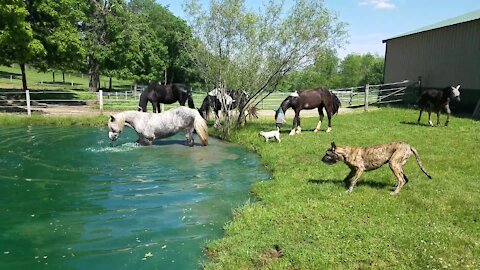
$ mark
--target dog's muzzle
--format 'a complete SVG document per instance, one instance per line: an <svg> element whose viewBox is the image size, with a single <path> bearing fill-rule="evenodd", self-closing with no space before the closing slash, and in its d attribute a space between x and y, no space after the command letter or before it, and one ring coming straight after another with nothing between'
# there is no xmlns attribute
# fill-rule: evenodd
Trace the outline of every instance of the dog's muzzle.
<svg viewBox="0 0 480 270"><path fill-rule="evenodd" d="M322 158L322 162L323 162L328 165L331 165L336 163L337 161L337 160L327 155L326 155Z"/></svg>
<svg viewBox="0 0 480 270"><path fill-rule="evenodd" d="M119 135L118 133L110 132L109 133L109 137L112 141L116 141L118 139Z"/></svg>

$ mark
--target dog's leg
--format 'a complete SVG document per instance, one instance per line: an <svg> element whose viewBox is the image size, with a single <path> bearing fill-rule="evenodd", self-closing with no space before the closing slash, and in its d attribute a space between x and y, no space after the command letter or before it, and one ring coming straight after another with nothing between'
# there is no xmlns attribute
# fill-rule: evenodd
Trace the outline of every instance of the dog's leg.
<svg viewBox="0 0 480 270"><path fill-rule="evenodd" d="M350 183L350 179L354 176L356 171L354 170L356 169L351 169L350 173L345 177L343 181L345 185L345 187L347 187L348 188Z"/></svg>
<svg viewBox="0 0 480 270"><path fill-rule="evenodd" d="M275 137L279 144L281 141L281 140L279 135L276 135Z"/></svg>
<svg viewBox="0 0 480 270"><path fill-rule="evenodd" d="M400 156L400 154L393 153L391 160L389 162L390 169L391 169L397 179L397 185L394 191L389 194L393 195L397 195L400 191L403 186L406 182L404 178L404 175L402 167L406 162L408 159L409 155L405 156Z"/></svg>
<svg viewBox="0 0 480 270"><path fill-rule="evenodd" d="M357 167L353 178L352 179L349 189L348 188L347 193L351 193L357 182L363 173L363 170L362 170L358 168Z"/></svg>

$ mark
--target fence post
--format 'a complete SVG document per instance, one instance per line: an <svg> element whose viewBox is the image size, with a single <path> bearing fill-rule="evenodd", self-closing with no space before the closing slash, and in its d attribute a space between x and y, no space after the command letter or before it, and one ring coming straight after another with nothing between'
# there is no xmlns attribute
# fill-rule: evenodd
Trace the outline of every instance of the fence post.
<svg viewBox="0 0 480 270"><path fill-rule="evenodd" d="M100 113L103 114L103 90L99 90L98 94L98 98L99 104Z"/></svg>
<svg viewBox="0 0 480 270"><path fill-rule="evenodd" d="M365 94L364 107L364 111L367 112L368 112L368 107L369 91L369 84L366 84L365 87Z"/></svg>
<svg viewBox="0 0 480 270"><path fill-rule="evenodd" d="M29 90L25 90L26 98L27 112L28 116L31 116L31 108L30 95Z"/></svg>

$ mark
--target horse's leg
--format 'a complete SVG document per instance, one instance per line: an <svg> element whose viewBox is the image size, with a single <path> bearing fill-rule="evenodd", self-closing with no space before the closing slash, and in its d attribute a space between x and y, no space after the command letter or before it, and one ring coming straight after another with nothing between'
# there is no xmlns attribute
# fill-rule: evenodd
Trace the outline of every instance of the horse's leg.
<svg viewBox="0 0 480 270"><path fill-rule="evenodd" d="M323 111L323 107L319 107L318 109L319 117L319 121L314 131L315 132L321 131L320 130L321 124L323 120L324 116Z"/></svg>
<svg viewBox="0 0 480 270"><path fill-rule="evenodd" d="M157 112L160 113L161 113L161 106L160 102L157 102Z"/></svg>
<svg viewBox="0 0 480 270"><path fill-rule="evenodd" d="M295 134L300 134L301 132L300 116L300 109L297 113L296 111L296 116L297 122Z"/></svg>
<svg viewBox="0 0 480 270"><path fill-rule="evenodd" d="M215 116L215 120L214 127L216 128L220 127L220 119L219 114L217 109L215 109L214 112Z"/></svg>
<svg viewBox="0 0 480 270"><path fill-rule="evenodd" d="M421 116L422 116L423 108L420 108L420 111L419 116L417 122L417 124L420 124Z"/></svg>
<svg viewBox="0 0 480 270"><path fill-rule="evenodd" d="M187 128L185 132L186 141L186 145L190 146L190 147L194 146L193 132L194 128L192 126L191 128Z"/></svg>
<svg viewBox="0 0 480 270"><path fill-rule="evenodd" d="M156 103L152 101L151 104L152 102L152 107L153 113L156 113Z"/></svg>
<svg viewBox="0 0 480 270"><path fill-rule="evenodd" d="M298 115L297 111L295 111L295 115L292 122L292 129L289 134L289 136L291 136L295 135L297 127L298 127L298 125L297 121Z"/></svg>
<svg viewBox="0 0 480 270"><path fill-rule="evenodd" d="M433 126L433 124L431 120L431 110L429 107L428 112L428 122L430 126Z"/></svg>
<svg viewBox="0 0 480 270"><path fill-rule="evenodd" d="M436 113L437 117L437 121L436 125L439 126L440 122L440 110L438 109Z"/></svg>
<svg viewBox="0 0 480 270"><path fill-rule="evenodd" d="M331 132L332 128L331 129L331 124L332 112L329 110L327 110L328 126L327 131L326 129L327 134L329 132Z"/></svg>
<svg viewBox="0 0 480 270"><path fill-rule="evenodd" d="M446 123L445 121L445 126L448 126L450 116L451 112L451 111L448 104L445 106L445 108L447 116Z"/></svg>

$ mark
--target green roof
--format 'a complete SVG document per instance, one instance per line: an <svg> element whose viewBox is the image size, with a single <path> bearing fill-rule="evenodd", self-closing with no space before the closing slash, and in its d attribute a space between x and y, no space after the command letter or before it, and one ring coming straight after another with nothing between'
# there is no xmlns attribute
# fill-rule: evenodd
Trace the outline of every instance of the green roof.
<svg viewBox="0 0 480 270"><path fill-rule="evenodd" d="M442 21L434 24L417 29L413 31L408 32L382 41L383 43L389 40L398 38L423 32L454 25L471 21L480 19L480 10L476 10L459 16Z"/></svg>

